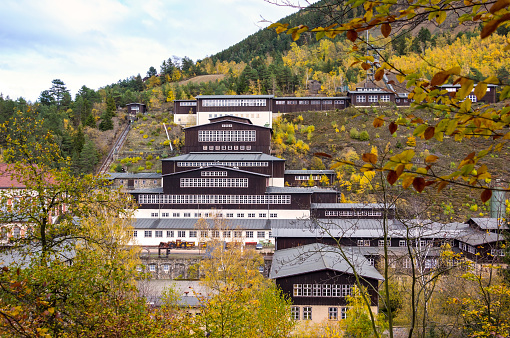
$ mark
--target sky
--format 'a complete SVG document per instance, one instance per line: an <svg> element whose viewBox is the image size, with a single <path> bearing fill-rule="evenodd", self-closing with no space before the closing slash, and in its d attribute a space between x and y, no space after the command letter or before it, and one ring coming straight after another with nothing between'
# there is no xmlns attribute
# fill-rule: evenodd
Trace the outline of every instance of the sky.
<svg viewBox="0 0 510 338"><path fill-rule="evenodd" d="M262 0L2 0L0 15L0 91L5 99L8 95L12 100L21 97L34 103L42 91L50 88L52 79L61 79L70 91L73 98L83 85L96 90L104 86L138 74L145 75L152 65L159 71L162 61L174 56L181 57L187 56L195 61L223 50L267 26L262 19L274 22L296 11L294 8L273 5Z"/></svg>

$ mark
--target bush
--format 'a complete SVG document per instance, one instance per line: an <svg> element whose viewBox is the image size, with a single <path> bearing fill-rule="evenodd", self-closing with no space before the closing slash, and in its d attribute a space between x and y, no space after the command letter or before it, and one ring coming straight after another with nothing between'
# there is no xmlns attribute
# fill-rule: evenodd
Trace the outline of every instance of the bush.
<svg viewBox="0 0 510 338"><path fill-rule="evenodd" d="M350 133L350 137L353 139L358 139L359 137L359 133L357 129L353 127L352 129L351 127Z"/></svg>
<svg viewBox="0 0 510 338"><path fill-rule="evenodd" d="M365 130L361 132L358 137L359 137L359 140L363 141L367 141L371 138L370 137L367 131L365 131Z"/></svg>
<svg viewBox="0 0 510 338"><path fill-rule="evenodd" d="M149 154L146 159L150 161L151 160L153 159L153 155L151 154Z"/></svg>

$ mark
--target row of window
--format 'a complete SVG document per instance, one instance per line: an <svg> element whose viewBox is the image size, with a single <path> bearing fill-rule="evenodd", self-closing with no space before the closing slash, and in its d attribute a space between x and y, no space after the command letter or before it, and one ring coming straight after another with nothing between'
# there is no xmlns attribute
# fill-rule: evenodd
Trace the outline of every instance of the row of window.
<svg viewBox="0 0 510 338"><path fill-rule="evenodd" d="M353 211L351 210L326 210L325 212L325 216L382 216L382 211L370 210Z"/></svg>
<svg viewBox="0 0 510 338"><path fill-rule="evenodd" d="M197 102L195 101L191 101L189 102L180 102L180 106L196 106L197 104Z"/></svg>
<svg viewBox="0 0 510 338"><path fill-rule="evenodd" d="M256 142L256 130L199 130L198 141L201 142Z"/></svg>
<svg viewBox="0 0 510 338"><path fill-rule="evenodd" d="M218 165L216 166L235 167L266 167L268 166L268 162L243 162L223 161L219 161L215 162L178 162L177 165L179 167L204 167L213 166Z"/></svg>
<svg viewBox="0 0 510 338"><path fill-rule="evenodd" d="M266 99L206 99L202 100L202 107L227 107L248 106L266 106Z"/></svg>
<svg viewBox="0 0 510 338"><path fill-rule="evenodd" d="M201 171L201 176L210 177L216 177L227 176L227 171Z"/></svg>
<svg viewBox="0 0 510 338"><path fill-rule="evenodd" d="M244 188L248 188L248 178L180 178L180 188L187 187L225 187Z"/></svg>
<svg viewBox="0 0 510 338"><path fill-rule="evenodd" d="M209 218L214 218L212 217L220 218L224 217L222 213L194 213L194 218L203 218L201 217ZM171 213L167 212L162 212L161 215L162 218L169 218ZM173 218L180 218L181 212L175 212L171 214ZM256 213L247 213L247 218L256 218ZM156 218L160 217L158 212L151 212L151 217ZM237 218L244 218L246 213L238 213L235 214ZM277 218L279 214L275 213L269 213L269 218ZM234 217L234 213L225 213L226 218L232 218ZM266 218L268 213L259 213L258 216L260 218ZM190 218L192 213L186 213L182 213L184 218Z"/></svg>
<svg viewBox="0 0 510 338"><path fill-rule="evenodd" d="M353 285L339 284L293 284L293 296L300 297L344 297L352 295Z"/></svg>
<svg viewBox="0 0 510 338"><path fill-rule="evenodd" d="M182 230L175 231L173 230L168 230L164 232L163 230L144 230L144 238L152 238L153 234L155 238L163 238L163 235L166 234L166 238L198 238L198 234L202 238L233 238L243 238L243 231L238 231L224 230L226 231L214 230L209 231L207 230L188 230L190 231ZM253 238L266 239L266 231L244 231L244 238ZM138 237L138 230L134 230L132 233L132 237ZM273 236L270 230L268 233L270 239ZM186 236L188 232L188 237Z"/></svg>
<svg viewBox="0 0 510 338"><path fill-rule="evenodd" d="M276 106L277 105L286 105L284 104L291 105L297 105L295 104L304 105L310 105L308 104L315 105L319 105L321 104L321 100L286 100L288 101L280 100L276 100L278 101L274 101ZM333 104L333 100L322 100L322 104L329 105ZM343 100L334 100L334 104L338 105L339 104L343 104L346 102Z"/></svg>
<svg viewBox="0 0 510 338"><path fill-rule="evenodd" d="M458 246L461 250L466 251L470 252L468 253L476 254L476 248L470 245L464 244L466 243L459 242Z"/></svg>
<svg viewBox="0 0 510 338"><path fill-rule="evenodd" d="M390 95L368 95L368 102L374 103L377 102L389 102L390 100ZM363 95L357 95L356 98L356 102L366 102L367 98L367 96Z"/></svg>
<svg viewBox="0 0 510 338"><path fill-rule="evenodd" d="M301 314L300 307L296 306L291 306L291 315L294 320L312 320L312 307L308 306L303 307L302 317ZM328 307L328 320L339 320L339 314L338 307ZM340 307L340 319L347 319L347 307Z"/></svg>
<svg viewBox="0 0 510 338"><path fill-rule="evenodd" d="M247 151L251 150L251 145L247 145L233 146L229 145L229 146L224 145L220 146L218 145L214 146L210 145L211 146L203 145L202 148L205 151L209 150L210 151L229 150L236 150L234 151L241 150L247 150Z"/></svg>
<svg viewBox="0 0 510 338"><path fill-rule="evenodd" d="M138 203L143 204L291 204L291 195L168 195L146 194L142 194L138 196Z"/></svg>
<svg viewBox="0 0 510 338"><path fill-rule="evenodd" d="M311 178L313 180L320 180L321 178L321 176L319 175L307 175L309 176L303 175L296 175L295 178L295 180L307 181Z"/></svg>

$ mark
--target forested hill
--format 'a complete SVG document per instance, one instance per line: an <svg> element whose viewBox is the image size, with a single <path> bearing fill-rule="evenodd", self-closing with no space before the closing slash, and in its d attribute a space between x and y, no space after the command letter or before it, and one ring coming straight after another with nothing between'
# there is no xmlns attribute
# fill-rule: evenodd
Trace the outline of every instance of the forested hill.
<svg viewBox="0 0 510 338"><path fill-rule="evenodd" d="M290 35L282 34L277 34L274 30L262 29L232 46L210 57L214 62L218 61L222 62L225 61L230 62L230 61L250 63L253 58L260 57L265 57L268 55L274 58L279 57L291 48L292 39ZM331 18L315 8L324 6L329 1L323 0L313 5L312 7L303 9L278 21L281 23L288 23L290 27L302 24L311 27L322 26L326 26L331 23ZM317 40L312 35L302 35L304 36L295 43L299 46L316 44Z"/></svg>

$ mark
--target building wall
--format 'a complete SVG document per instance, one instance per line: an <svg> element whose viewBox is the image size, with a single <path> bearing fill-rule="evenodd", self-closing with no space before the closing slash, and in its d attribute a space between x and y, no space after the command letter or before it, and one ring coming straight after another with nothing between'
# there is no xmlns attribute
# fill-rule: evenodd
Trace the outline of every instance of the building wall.
<svg viewBox="0 0 510 338"><path fill-rule="evenodd" d="M327 177L331 185L335 179L335 174L315 174L309 175L311 174L302 173L304 174L285 174L285 183L289 186L300 186L307 185L310 177L311 176L314 181L314 185L319 186L321 185L320 180L321 180L323 175ZM307 179L303 178L307 177Z"/></svg>
<svg viewBox="0 0 510 338"><path fill-rule="evenodd" d="M272 125L272 112L265 107L229 107L231 109L226 109L227 107L214 107L209 109L206 111L198 111L196 115L197 115L197 125L204 125L209 123L209 119L224 116L232 115L245 118L249 118L254 125L270 127L271 129ZM264 110L260 110L260 108L264 108Z"/></svg>
<svg viewBox="0 0 510 338"><path fill-rule="evenodd" d="M264 205L233 205L232 209L229 205L214 205L210 206L204 205L196 205L193 207L178 205L163 205L159 206L154 204L142 204L134 213L134 218L183 218L181 217L191 218L210 217L204 215L215 213L213 214L221 213L223 218L232 219L255 219L280 218L285 219L304 218L308 218L310 214L309 210L303 209L284 209L279 205ZM254 214L253 218L248 214ZM179 214L179 216L172 216L175 214ZM232 214L232 217L226 215ZM270 215L277 215L272 217Z"/></svg>
<svg viewBox="0 0 510 338"><path fill-rule="evenodd" d="M193 113L193 114L186 113L184 114L174 114L174 123L183 127L188 127L193 126L197 124L197 115Z"/></svg>
<svg viewBox="0 0 510 338"><path fill-rule="evenodd" d="M345 109L349 104L349 98L345 97L339 98L304 98L295 97L291 98L273 98L273 111L281 113L301 112L310 111L323 111L339 109Z"/></svg>
<svg viewBox="0 0 510 338"><path fill-rule="evenodd" d="M184 146L183 153L197 152L214 151L243 152L247 151L252 152L261 152L266 154L270 154L271 142L271 133L270 129L248 124L225 120L225 121L218 122L201 125L198 127L186 129L185 145ZM221 142L217 141L199 141L199 133L202 131L216 131L214 130L227 131L255 131L255 141L247 141L229 142L225 141Z"/></svg>
<svg viewBox="0 0 510 338"><path fill-rule="evenodd" d="M347 302L345 297L322 297L312 296L304 297L294 296L293 291L294 284L308 284L317 285L330 284L351 285L355 285L355 277L351 274L343 273L332 270L326 270L324 271L320 271L300 274L282 278L278 278L275 280L278 286L280 286L283 292L287 294L292 300L293 304L297 306L302 305L338 306L346 306ZM363 286L367 288L368 293L370 294L372 306L377 306L378 302L378 293L377 293L379 281L371 278L364 278L361 282ZM292 262L287 263L292 265Z"/></svg>
<svg viewBox="0 0 510 338"><path fill-rule="evenodd" d="M285 169L285 161L269 161L267 166L247 167L239 167L240 171L241 170L267 175L273 178L283 178ZM163 175L185 171L192 169L200 168L198 166L194 167L186 166L179 166L177 161L163 160L162 163L162 173ZM248 162L260 162L262 161L257 161L245 160ZM180 162L191 162L189 161L178 161Z"/></svg>

